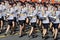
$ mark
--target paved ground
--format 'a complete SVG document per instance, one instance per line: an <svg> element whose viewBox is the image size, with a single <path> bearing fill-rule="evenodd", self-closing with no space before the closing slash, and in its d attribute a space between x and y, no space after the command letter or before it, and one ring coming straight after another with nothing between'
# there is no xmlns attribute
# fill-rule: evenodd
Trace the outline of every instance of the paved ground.
<svg viewBox="0 0 60 40"><path fill-rule="evenodd" d="M44 40L42 37L41 33L39 32L36 34L39 35L35 38L30 37L29 39L28 35L26 35L20 38L18 37L18 33L14 34L16 35L11 35L5 36L1 34L0 39L1 40ZM51 31L50 33L49 31L48 38L45 40L53 40L52 35ZM60 40L60 33L58 33L58 40Z"/></svg>

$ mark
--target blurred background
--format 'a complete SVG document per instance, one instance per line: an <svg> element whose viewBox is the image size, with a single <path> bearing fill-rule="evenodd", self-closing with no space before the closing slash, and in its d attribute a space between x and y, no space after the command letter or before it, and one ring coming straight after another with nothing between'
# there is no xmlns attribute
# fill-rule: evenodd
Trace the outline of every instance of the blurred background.
<svg viewBox="0 0 60 40"><path fill-rule="evenodd" d="M43 2L50 3L48 2L53 3L60 3L60 0L7 0L7 1L12 2L17 1L22 1L23 2L28 1L32 2L30 1L35 2L40 2L45 3ZM0 0L0 2L1 2L6 0Z"/></svg>

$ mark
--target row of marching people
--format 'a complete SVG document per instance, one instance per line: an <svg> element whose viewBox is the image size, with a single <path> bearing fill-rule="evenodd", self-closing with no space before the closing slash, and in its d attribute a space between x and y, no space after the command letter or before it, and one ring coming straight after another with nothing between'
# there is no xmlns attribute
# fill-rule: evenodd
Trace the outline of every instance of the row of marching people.
<svg viewBox="0 0 60 40"><path fill-rule="evenodd" d="M52 30L54 38L55 40L57 38L58 30L60 27L60 5L55 5L57 4L53 5L49 3L48 4L36 3L29 2L21 3L23 2L12 3L14 4L8 3L6 0L5 2L1 2L0 5L0 32L2 32L4 24L5 23L6 25L5 20L7 23L5 35L7 35L10 29L12 35L13 34L16 32L14 30L16 29L16 25L19 25L20 29L19 27L19 37L22 37L23 33L22 33L24 29L26 26L24 25L30 25L31 28L29 33L29 37L33 35L32 34L35 34L35 28L39 26L41 28L42 30L42 36L44 39L49 30L48 29ZM37 24L38 26L36 26ZM34 36L35 36L36 35L34 35Z"/></svg>

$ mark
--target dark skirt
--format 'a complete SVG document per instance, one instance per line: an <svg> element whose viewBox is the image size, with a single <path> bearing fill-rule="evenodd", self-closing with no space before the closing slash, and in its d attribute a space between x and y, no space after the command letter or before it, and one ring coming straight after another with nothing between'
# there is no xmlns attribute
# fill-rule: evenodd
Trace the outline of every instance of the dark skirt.
<svg viewBox="0 0 60 40"><path fill-rule="evenodd" d="M21 24L23 26L24 23L25 25L25 20L20 20L18 21L20 26Z"/></svg>
<svg viewBox="0 0 60 40"><path fill-rule="evenodd" d="M36 22L32 23L31 22L31 26L35 28L36 28Z"/></svg>
<svg viewBox="0 0 60 40"><path fill-rule="evenodd" d="M53 23L53 25L54 29L58 29L58 27L59 23Z"/></svg>
<svg viewBox="0 0 60 40"><path fill-rule="evenodd" d="M50 28L49 27L49 23L43 23L43 27L46 29Z"/></svg>
<svg viewBox="0 0 60 40"><path fill-rule="evenodd" d="M8 20L8 25L12 26L13 24L11 23L15 20Z"/></svg>

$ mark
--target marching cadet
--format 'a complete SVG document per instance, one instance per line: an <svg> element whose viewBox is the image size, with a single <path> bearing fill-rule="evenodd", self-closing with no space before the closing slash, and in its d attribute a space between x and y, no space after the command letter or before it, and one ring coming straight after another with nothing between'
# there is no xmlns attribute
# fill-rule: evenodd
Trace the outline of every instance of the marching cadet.
<svg viewBox="0 0 60 40"><path fill-rule="evenodd" d="M56 14L57 8L58 10L57 6L55 6L52 14L53 22L52 21L54 30L53 32L54 40L58 39L57 38L58 30L59 23L59 19Z"/></svg>
<svg viewBox="0 0 60 40"><path fill-rule="evenodd" d="M15 31L16 24L16 20L18 9L17 5L15 4L17 3L14 3L12 9L11 10L14 15L14 20L12 28L12 34L16 33L15 32L14 29Z"/></svg>
<svg viewBox="0 0 60 40"><path fill-rule="evenodd" d="M7 9L5 4L2 4L2 12L3 24L3 28L5 27L6 23L5 19L6 15L6 11ZM1 30L3 31L5 29Z"/></svg>
<svg viewBox="0 0 60 40"><path fill-rule="evenodd" d="M32 38L33 37L37 36L33 34L35 34L36 23L37 21L36 13L37 15L37 11L36 11L34 6L32 6L32 10L31 15L32 18L30 20L31 29L29 34L29 38L32 34Z"/></svg>
<svg viewBox="0 0 60 40"><path fill-rule="evenodd" d="M22 32L24 21L22 22L21 18L22 14L21 14L23 6L21 5L18 10L17 17L18 20L17 21L19 25L20 29L19 27L19 37L22 37Z"/></svg>
<svg viewBox="0 0 60 40"><path fill-rule="evenodd" d="M9 5L9 12L7 14L8 18L7 16L8 25L5 33L6 36L11 27L11 35L13 33L13 29L14 23L14 15L12 7L12 5Z"/></svg>
<svg viewBox="0 0 60 40"><path fill-rule="evenodd" d="M4 6L4 2L1 2L0 7L0 18L1 16L0 20L1 18L0 23L1 23L0 26L1 30L0 28L0 32L2 32L3 26L3 22L4 18L3 15L3 11L2 7Z"/></svg>
<svg viewBox="0 0 60 40"><path fill-rule="evenodd" d="M44 10L45 12L41 14L43 14L43 22L42 20L43 28L43 33L42 37L44 38L46 36L49 26L49 22L48 13L46 13L47 9L49 8L46 7L48 6L44 7Z"/></svg>
<svg viewBox="0 0 60 40"><path fill-rule="evenodd" d="M41 5L41 8L39 12L38 11L39 15L38 13L39 19L39 25L42 30L41 31L42 33L43 28L42 24L43 18L42 19L44 11L44 7L45 6Z"/></svg>
<svg viewBox="0 0 60 40"><path fill-rule="evenodd" d="M26 15L24 8L24 7L25 6L21 5L22 8L20 14L19 12L18 20L20 29L19 32L19 37L22 37L23 34L22 34L25 23Z"/></svg>

